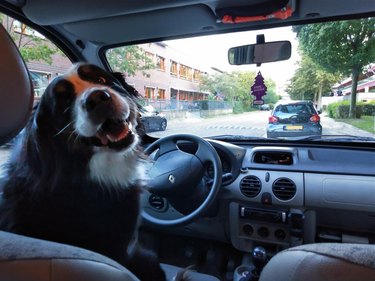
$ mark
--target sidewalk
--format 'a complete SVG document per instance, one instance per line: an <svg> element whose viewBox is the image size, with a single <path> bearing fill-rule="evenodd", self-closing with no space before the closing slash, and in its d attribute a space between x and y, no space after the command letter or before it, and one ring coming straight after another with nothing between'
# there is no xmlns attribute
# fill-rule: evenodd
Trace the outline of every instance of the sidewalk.
<svg viewBox="0 0 375 281"><path fill-rule="evenodd" d="M360 136L367 137L375 137L375 134L371 133L355 127L349 124L342 122L338 122L331 118L323 114L319 116L321 117L321 122L323 129L323 135L325 130L325 129L329 130L331 135L334 134L341 135L345 134L346 135Z"/></svg>

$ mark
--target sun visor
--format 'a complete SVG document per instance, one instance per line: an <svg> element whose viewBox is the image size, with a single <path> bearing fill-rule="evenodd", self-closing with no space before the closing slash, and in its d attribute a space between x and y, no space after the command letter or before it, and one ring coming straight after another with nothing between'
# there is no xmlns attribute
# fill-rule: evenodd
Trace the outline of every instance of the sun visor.
<svg viewBox="0 0 375 281"><path fill-rule="evenodd" d="M286 19L291 16L295 9L295 0L266 0L253 4L244 6L230 7L225 7L216 9L216 14L222 23L240 23L260 21L274 19Z"/></svg>

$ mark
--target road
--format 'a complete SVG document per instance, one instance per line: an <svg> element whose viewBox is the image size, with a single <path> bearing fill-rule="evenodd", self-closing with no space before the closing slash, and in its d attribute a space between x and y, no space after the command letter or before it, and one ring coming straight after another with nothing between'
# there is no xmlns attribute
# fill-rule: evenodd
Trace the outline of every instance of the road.
<svg viewBox="0 0 375 281"><path fill-rule="evenodd" d="M186 133L196 134L202 136L211 136L227 134L251 136L256 137L266 137L266 126L268 122L268 116L270 115L270 111L255 111L257 112L252 112L235 115L228 115L204 119L198 117L196 113L189 113L189 117L184 120L173 120L168 122L167 130L163 132L154 132L150 134L157 137L163 136L167 134ZM323 134L330 135L341 135L345 134L350 135L375 137L374 134L358 129L348 124L334 121L334 120L322 114L321 117L321 121L323 129ZM0 148L0 166L6 161L9 156L9 149ZM0 178L3 170L0 167Z"/></svg>
<svg viewBox="0 0 375 281"><path fill-rule="evenodd" d="M192 113L184 120L175 120L169 121L167 129L165 132L154 132L150 134L156 137L160 137L167 134L182 133L190 133L202 136L211 136L227 134L251 136L256 137L266 137L266 128L270 111L256 111L235 115L228 115L204 119L199 118ZM365 131L356 128L348 124L336 121L324 115L324 113L320 115L324 135L341 135L345 134L350 135L375 137L375 135Z"/></svg>

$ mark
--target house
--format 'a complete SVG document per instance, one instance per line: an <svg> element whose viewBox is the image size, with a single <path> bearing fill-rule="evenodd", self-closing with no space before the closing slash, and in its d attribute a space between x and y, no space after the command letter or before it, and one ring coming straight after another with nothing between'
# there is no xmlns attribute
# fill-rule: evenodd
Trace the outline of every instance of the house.
<svg viewBox="0 0 375 281"><path fill-rule="evenodd" d="M186 109L194 107L194 102L208 99L208 93L200 90L199 85L202 75L206 74L210 69L193 64L191 58L175 49L165 43L151 43L140 45L147 57L155 63L156 69L148 70L146 75L142 71L138 71L135 76L130 76L126 78L127 82L134 87L151 104L156 108L161 109Z"/></svg>

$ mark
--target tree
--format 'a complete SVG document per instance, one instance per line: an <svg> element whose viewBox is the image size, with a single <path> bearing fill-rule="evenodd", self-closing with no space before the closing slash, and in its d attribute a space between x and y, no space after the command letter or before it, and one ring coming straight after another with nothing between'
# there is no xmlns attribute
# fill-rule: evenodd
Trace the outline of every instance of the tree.
<svg viewBox="0 0 375 281"><path fill-rule="evenodd" d="M333 85L341 79L340 73L330 73L326 71L321 67L317 64L313 62L311 58L302 52L301 60L298 68L294 74L287 88L288 93L292 99L311 100L315 103L320 104L321 102L321 98L323 93L327 93L331 91L331 86Z"/></svg>
<svg viewBox="0 0 375 281"><path fill-rule="evenodd" d="M142 50L140 46L136 45L130 45L132 46L127 46L115 48L108 50L106 55L109 63L113 71L125 73L128 76L134 76L137 71L142 71L143 76L148 76L147 70L154 69L156 67L152 59L148 57L144 51Z"/></svg>
<svg viewBox="0 0 375 281"><path fill-rule="evenodd" d="M20 52L25 62L36 61L43 61L48 64L52 64L52 55L60 52L58 48L53 45L47 40L43 36L32 29L8 16L0 14L0 21L3 25L14 41Z"/></svg>
<svg viewBox="0 0 375 281"><path fill-rule="evenodd" d="M213 74L215 75L207 75L202 77L200 85L200 90L204 91L208 91L212 94L210 96L219 95L226 101L235 102L242 102L245 109L250 109L252 105L253 99L250 92L250 87L253 85L256 74L255 72L247 71L248 72L238 71L234 71L229 73L228 72ZM268 103L275 103L279 98L275 95L276 87L274 82L270 79L265 79L265 83L268 89L265 97L265 101L268 97L268 93L272 93L269 98Z"/></svg>
<svg viewBox="0 0 375 281"><path fill-rule="evenodd" d="M349 117L356 117L356 94L358 82L358 78L364 67L375 60L375 18L364 18L364 19L322 23L302 26L294 29L297 33L301 49L317 64L329 72L334 72L338 71L344 75L351 75L352 82L350 110Z"/></svg>

